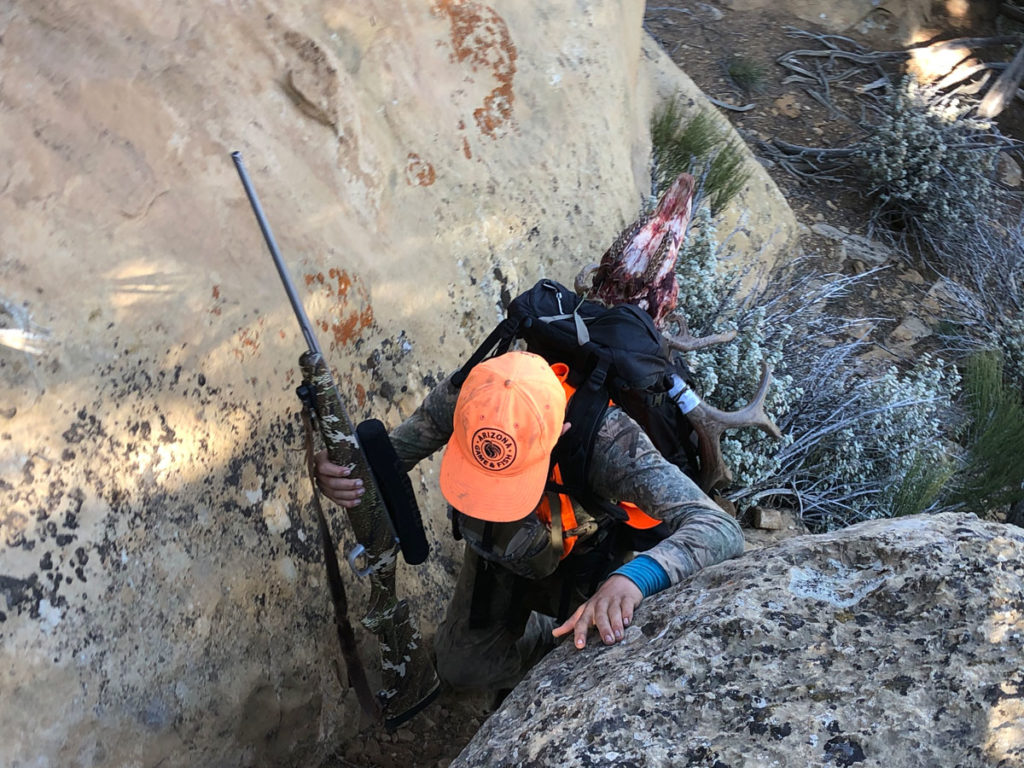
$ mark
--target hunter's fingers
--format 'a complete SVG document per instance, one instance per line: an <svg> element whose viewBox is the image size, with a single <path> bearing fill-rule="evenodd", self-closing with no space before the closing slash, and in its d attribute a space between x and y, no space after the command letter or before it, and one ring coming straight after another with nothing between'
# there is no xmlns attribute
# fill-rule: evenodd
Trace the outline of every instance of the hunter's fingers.
<svg viewBox="0 0 1024 768"><path fill-rule="evenodd" d="M595 623L599 636L606 645L612 645L622 637L622 626L620 601L614 598L599 599L595 612Z"/></svg>
<svg viewBox="0 0 1024 768"><path fill-rule="evenodd" d="M626 627L631 623L634 609L639 602L631 593L623 594L620 590L612 588L606 591L601 590L577 609L575 613L565 622L552 631L555 637L560 637L572 631L574 635L574 645L579 649L585 648L587 635L591 626L595 627L603 643L610 646L623 639Z"/></svg>
<svg viewBox="0 0 1024 768"><path fill-rule="evenodd" d="M554 637L560 637L576 630L574 643L578 648L582 648L585 644L586 630L589 625L590 618L586 622L582 621L583 615L589 604L585 603L579 606L569 619L554 629L552 633ZM582 626L583 629L582 638L580 637L579 630Z"/></svg>
<svg viewBox="0 0 1024 768"><path fill-rule="evenodd" d="M331 463L327 458L326 452L319 452L315 458L319 485L322 492L333 502L347 508L357 506L365 491L362 480L350 477L351 468Z"/></svg>
<svg viewBox="0 0 1024 768"><path fill-rule="evenodd" d="M348 477L350 473L350 468L332 463L329 459L326 451L320 451L315 455L315 460L317 471L320 476L337 477Z"/></svg>
<svg viewBox="0 0 1024 768"><path fill-rule="evenodd" d="M357 479L347 480L338 479L328 480L321 479L320 483L321 491L332 501L341 506L348 508L358 506L365 491L361 481Z"/></svg>
<svg viewBox="0 0 1024 768"><path fill-rule="evenodd" d="M622 618L623 629L629 626L632 622L633 617L637 602L629 600L624 600L621 614Z"/></svg>
<svg viewBox="0 0 1024 768"><path fill-rule="evenodd" d="M587 635L590 627L594 622L595 616L595 610L591 600L582 605L580 615L573 628L574 640L574 644L577 649L585 648Z"/></svg>

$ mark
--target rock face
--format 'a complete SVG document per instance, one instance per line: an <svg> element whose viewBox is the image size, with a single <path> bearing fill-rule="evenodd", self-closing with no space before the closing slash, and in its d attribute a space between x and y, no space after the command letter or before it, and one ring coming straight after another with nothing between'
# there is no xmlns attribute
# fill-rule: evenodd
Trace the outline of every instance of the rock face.
<svg viewBox="0 0 1024 768"><path fill-rule="evenodd" d="M946 515L864 523L830 535L797 537L703 571L682 587L661 594L642 606L623 643L615 647L559 648L543 661L492 716L452 766L732 766L1022 766L1024 760L1024 532L1019 527L981 522L975 516Z"/></svg>
<svg viewBox="0 0 1024 768"><path fill-rule="evenodd" d="M649 117L667 75L644 50L641 1L493 0L242 3L16 0L0 5L0 567L0 764L7 766L209 766L309 764L352 734L360 723L355 699L341 673L314 518L309 508L294 390L303 343L228 154L239 149L355 418L374 416L393 426L482 339L498 317L501 302L545 274L564 281L600 254L635 213L648 189ZM441 615L457 562L430 462L414 475L434 552L428 567L399 573L428 636ZM762 172L736 205L753 223L792 216ZM333 533L346 550L353 544L342 515L335 516ZM348 579L354 615L366 599L366 586ZM376 645L361 633L362 652L373 672Z"/></svg>

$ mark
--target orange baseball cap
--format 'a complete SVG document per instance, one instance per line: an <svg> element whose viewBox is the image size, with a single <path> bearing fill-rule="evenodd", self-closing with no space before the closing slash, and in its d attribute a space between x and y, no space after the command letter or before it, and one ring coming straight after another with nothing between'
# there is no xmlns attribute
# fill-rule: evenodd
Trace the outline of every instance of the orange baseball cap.
<svg viewBox="0 0 1024 768"><path fill-rule="evenodd" d="M461 389L454 413L453 432L443 455L440 471L440 488L447 501L464 514L491 522L508 522L523 518L535 508L541 497L549 474L550 454L560 436L565 417L566 394L558 378L543 357L515 350L487 360L472 368Z"/></svg>

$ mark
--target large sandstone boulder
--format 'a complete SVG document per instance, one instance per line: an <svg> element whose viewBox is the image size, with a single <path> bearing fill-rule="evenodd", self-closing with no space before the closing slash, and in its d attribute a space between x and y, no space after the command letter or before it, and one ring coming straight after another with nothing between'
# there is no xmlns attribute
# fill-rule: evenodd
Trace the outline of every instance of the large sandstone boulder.
<svg viewBox="0 0 1024 768"><path fill-rule="evenodd" d="M485 724L452 766L608 767L641 766L887 766L959 766L963 768L1024 766L1024 529L979 521L976 517L946 514L865 523L828 535L797 537L711 568L643 604L623 643L614 647L559 648L545 659Z"/></svg>
<svg viewBox="0 0 1024 768"><path fill-rule="evenodd" d="M294 390L303 342L228 155L240 150L355 418L374 415L392 426L485 335L506 299L544 274L565 280L600 253L634 215L648 189L649 121L663 62L644 54L641 0L494 0L245 3L18 0L0 5L0 722L0 765L213 766L308 763L356 731L357 703L342 674L304 472ZM427 635L440 619L457 562L430 462L414 475L434 553L427 567L399 574ZM775 191L771 211L754 195L736 204L765 221L786 208ZM366 586L348 579L354 615L366 598ZM344 549L353 544L342 515L333 530ZM362 656L373 666L376 645L361 632Z"/></svg>

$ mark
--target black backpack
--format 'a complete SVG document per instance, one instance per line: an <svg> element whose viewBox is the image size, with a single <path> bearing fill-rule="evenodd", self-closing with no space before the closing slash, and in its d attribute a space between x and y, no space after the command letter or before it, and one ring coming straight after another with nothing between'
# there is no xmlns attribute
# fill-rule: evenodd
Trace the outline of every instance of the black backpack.
<svg viewBox="0 0 1024 768"><path fill-rule="evenodd" d="M528 350L544 357L550 363L565 363L569 369L568 383L576 388L565 419L574 425L556 446L552 459L561 467L563 482L560 490L577 499L584 507L597 507L618 518L622 511L605 501L593 497L586 485L593 443L610 397L646 431L660 453L696 481L699 469L696 433L676 402L669 395L674 376L688 382L692 374L681 361L673 360L664 337L655 327L649 313L632 304L621 304L609 308L584 298L553 280L543 279L510 302L505 317L455 376L452 383L460 387L472 367L490 356L506 353L515 339L525 340Z"/></svg>

